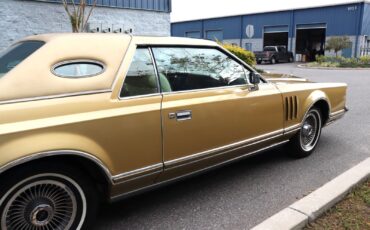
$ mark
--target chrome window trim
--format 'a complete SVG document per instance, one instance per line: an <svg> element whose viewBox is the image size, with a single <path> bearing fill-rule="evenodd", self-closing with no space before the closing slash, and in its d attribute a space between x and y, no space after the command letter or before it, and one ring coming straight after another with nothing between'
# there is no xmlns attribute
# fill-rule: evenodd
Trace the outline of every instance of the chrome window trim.
<svg viewBox="0 0 370 230"><path fill-rule="evenodd" d="M161 87L159 74L157 65L155 61L155 60L151 47L148 47L148 48L151 58L154 70L157 82L158 90L159 93L162 93L162 89Z"/></svg>
<svg viewBox="0 0 370 230"><path fill-rule="evenodd" d="M115 175L111 178L115 185L116 184L122 183L148 176L153 174L158 173L163 171L163 163L159 163L157 164L151 165L143 168L135 169L137 170L130 171L116 175Z"/></svg>
<svg viewBox="0 0 370 230"><path fill-rule="evenodd" d="M96 76L103 74L106 70L106 65L102 62L96 60L86 59L71 59L73 60L68 60L56 63L50 69L53 74L54 75L61 78L74 79L88 78ZM80 76L70 76L57 74L55 71L56 68L66 65L71 64L76 64L79 63L84 63L98 65L102 67L102 70L95 74L92 74Z"/></svg>
<svg viewBox="0 0 370 230"><path fill-rule="evenodd" d="M251 84L241 84L239 85L228 86L216 87L206 88L202 89L186 90L179 91L167 92L163 92L162 95L180 94L183 93L193 93L206 91L217 90L230 89L235 88L235 89L243 87L247 87L249 89L255 86Z"/></svg>
<svg viewBox="0 0 370 230"><path fill-rule="evenodd" d="M48 151L36 153L17 159L8 163L1 167L0 168L0 174L1 174L10 169L16 166L35 160L53 156L77 156L82 157L91 161L101 169L102 169L106 177L106 179L108 179L111 184L113 184L112 177L112 176L109 170L104 164L101 160L89 153L75 150L55 150L51 151Z"/></svg>
<svg viewBox="0 0 370 230"><path fill-rule="evenodd" d="M36 101L49 99L66 98L64 97L79 96L95 94L106 93L112 92L112 90L110 89L103 89L101 90L96 90L86 91L71 93L60 94L47 96L33 97L17 99L10 100L0 101L0 105L4 104L19 103L23 102Z"/></svg>
<svg viewBox="0 0 370 230"><path fill-rule="evenodd" d="M159 81L159 77L156 70L156 66L151 52L151 49L148 47L137 46L135 49L134 56L133 56L124 78L122 85L120 87L118 94L118 99L121 101L133 99L149 97L161 95L161 87ZM124 82L125 84L126 77L131 66L133 58L135 57L136 51L139 49L147 49L150 55L152 61L154 72L156 79L158 92L157 93L147 94L132 96L125 97L121 97L121 91L122 93Z"/></svg>
<svg viewBox="0 0 370 230"><path fill-rule="evenodd" d="M153 94L140 95L136 96L122 97L119 96L118 99L121 101L136 99L146 98L158 96L162 96L161 95L160 93L155 93Z"/></svg>
<svg viewBox="0 0 370 230"><path fill-rule="evenodd" d="M285 130L282 129L275 131L255 137L251 138L241 141L226 145L208 150L183 157L167 161L164 162L165 169L170 168L181 166L185 164L189 164L194 162L195 161L206 159L210 157L214 156L214 154L224 154L238 149L243 148L273 139L282 136L284 131Z"/></svg>
<svg viewBox="0 0 370 230"><path fill-rule="evenodd" d="M195 46L189 45L183 46L169 45L165 45L161 46L151 45L150 48L151 53L153 58L152 59L154 63L157 74L158 80L159 78L159 73L157 64L155 60L155 57L153 53L152 48L184 48L203 49L201 48L209 49L213 49L218 51L222 53L241 66L245 75L246 84L243 84L228 86L212 87L201 89L186 90L167 92L163 92L161 91L162 95L176 94L180 93L189 92L194 92L210 90L215 89L223 89L227 88L247 86L249 90L255 86L252 84L250 84L248 75L246 74L246 70L250 72L248 73L255 72L253 68L249 67L246 63L228 51L218 46ZM160 88L161 89L161 85Z"/></svg>
<svg viewBox="0 0 370 230"><path fill-rule="evenodd" d="M245 154L219 163L214 165L209 166L190 173L173 178L164 181L158 182L148 186L131 191L114 196L110 197L110 201L113 202L129 197L148 190L157 188L177 181L190 176L199 174L210 170L231 163L245 158L270 149L279 146L288 142L289 142L289 140L285 140L268 146ZM165 171L167 170L166 168Z"/></svg>

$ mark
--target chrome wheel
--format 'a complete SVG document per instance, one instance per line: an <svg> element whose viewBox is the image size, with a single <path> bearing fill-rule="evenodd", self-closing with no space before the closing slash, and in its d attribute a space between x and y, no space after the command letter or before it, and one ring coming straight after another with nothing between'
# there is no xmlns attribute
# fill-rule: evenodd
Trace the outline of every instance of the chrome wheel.
<svg viewBox="0 0 370 230"><path fill-rule="evenodd" d="M319 112L316 110L311 110L306 116L301 129L300 134L300 141L301 147L303 150L308 152L314 149L319 139L320 134L321 130L321 118Z"/></svg>
<svg viewBox="0 0 370 230"><path fill-rule="evenodd" d="M14 186L1 200L0 204L6 201L1 218L1 229L28 229L33 230L64 229L70 229L75 224L78 211L78 200L82 202L82 209L79 213L82 223L86 212L86 203L84 195L78 184L63 175L53 174L43 174L26 179Z"/></svg>

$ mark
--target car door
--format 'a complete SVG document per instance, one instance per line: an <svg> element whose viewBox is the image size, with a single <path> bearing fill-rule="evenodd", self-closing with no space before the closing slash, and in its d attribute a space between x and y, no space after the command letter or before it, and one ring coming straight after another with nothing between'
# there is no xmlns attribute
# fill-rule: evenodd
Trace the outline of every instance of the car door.
<svg viewBox="0 0 370 230"><path fill-rule="evenodd" d="M163 151L163 157L166 170L176 169L167 176L173 177L213 164L231 157L237 157L230 150L243 147L255 141L262 142L269 138L273 138L282 134L283 124L283 112L282 99L280 93L273 84L265 83L261 84L257 90L249 85L247 77L249 71L225 52L217 48L177 47L153 47L153 52L156 62L163 94L162 109Z"/></svg>
<svg viewBox="0 0 370 230"><path fill-rule="evenodd" d="M162 96L159 89L159 84L151 54L148 47L138 47L134 46L127 54L124 64L129 66L124 82L120 84L121 89L117 100L113 100L114 105L117 109L112 112L110 120L110 132L115 135L108 135L104 138L112 144L106 147L114 158L114 164L118 173L112 177L115 183L113 195L122 193L150 185L154 182L154 180L163 170L162 148L161 106Z"/></svg>

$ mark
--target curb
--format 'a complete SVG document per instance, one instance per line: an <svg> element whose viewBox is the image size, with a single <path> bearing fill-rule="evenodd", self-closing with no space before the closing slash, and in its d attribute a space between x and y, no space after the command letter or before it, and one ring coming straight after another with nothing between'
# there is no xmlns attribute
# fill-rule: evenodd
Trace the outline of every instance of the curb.
<svg viewBox="0 0 370 230"><path fill-rule="evenodd" d="M340 201L356 186L370 177L370 157L369 157L357 165L330 181L307 196L296 202L267 219L258 225L252 228L252 230L270 230L301 229L307 225L308 223L313 221Z"/></svg>
<svg viewBox="0 0 370 230"><path fill-rule="evenodd" d="M328 70L370 70L370 68L356 68L342 67L344 68L338 67L308 67L308 66L304 64L300 64L296 66L299 68L306 69L311 69Z"/></svg>

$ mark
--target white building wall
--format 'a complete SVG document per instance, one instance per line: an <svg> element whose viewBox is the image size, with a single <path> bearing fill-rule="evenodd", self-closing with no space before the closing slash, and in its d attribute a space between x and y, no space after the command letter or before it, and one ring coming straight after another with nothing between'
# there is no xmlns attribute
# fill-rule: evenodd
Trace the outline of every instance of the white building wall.
<svg viewBox="0 0 370 230"><path fill-rule="evenodd" d="M69 20L62 5L58 4L38 2L33 2L14 0L0 0L0 50L4 49L14 42L22 38L30 35L46 33L67 32L71 32ZM170 36L170 14L168 13L139 10L124 9L104 7L96 7L94 10L89 22L93 25L102 25L103 27L122 27L126 30L132 28L135 35Z"/></svg>

